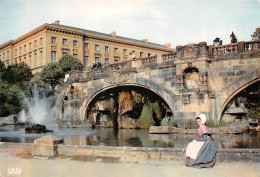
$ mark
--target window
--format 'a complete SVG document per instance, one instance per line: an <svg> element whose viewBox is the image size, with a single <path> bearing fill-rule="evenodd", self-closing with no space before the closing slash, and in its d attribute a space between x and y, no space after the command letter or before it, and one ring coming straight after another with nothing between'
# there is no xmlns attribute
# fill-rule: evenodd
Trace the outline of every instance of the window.
<svg viewBox="0 0 260 177"><path fill-rule="evenodd" d="M23 53L22 52L22 47L19 47L19 54Z"/></svg>
<svg viewBox="0 0 260 177"><path fill-rule="evenodd" d="M51 61L56 61L56 51L52 51L51 54Z"/></svg>
<svg viewBox="0 0 260 177"><path fill-rule="evenodd" d="M88 67L88 64L89 56L85 56L84 59L84 66L87 67Z"/></svg>
<svg viewBox="0 0 260 177"><path fill-rule="evenodd" d="M148 53L148 57L152 56L151 55L151 53Z"/></svg>
<svg viewBox="0 0 260 177"><path fill-rule="evenodd" d="M97 63L99 59L99 57L95 57L95 62Z"/></svg>
<svg viewBox="0 0 260 177"><path fill-rule="evenodd" d="M68 55L68 53L67 52L63 52L63 56Z"/></svg>
<svg viewBox="0 0 260 177"><path fill-rule="evenodd" d="M44 39L40 38L40 45L42 45L42 40Z"/></svg>
<svg viewBox="0 0 260 177"><path fill-rule="evenodd" d="M31 54L29 57L30 67L32 67L32 61Z"/></svg>
<svg viewBox="0 0 260 177"><path fill-rule="evenodd" d="M24 57L24 63L26 63L26 57Z"/></svg>
<svg viewBox="0 0 260 177"><path fill-rule="evenodd" d="M127 55L127 49L123 49L123 55Z"/></svg>
<svg viewBox="0 0 260 177"><path fill-rule="evenodd" d="M51 42L52 44L56 44L56 37L52 37L51 40Z"/></svg>
<svg viewBox="0 0 260 177"><path fill-rule="evenodd" d="M37 46L37 40L35 40L34 43L34 48L38 47Z"/></svg>
<svg viewBox="0 0 260 177"><path fill-rule="evenodd" d="M75 41L74 39L73 43L73 47L78 47L78 41Z"/></svg>
<svg viewBox="0 0 260 177"><path fill-rule="evenodd" d="M99 51L99 45L95 45L95 51Z"/></svg>
<svg viewBox="0 0 260 177"><path fill-rule="evenodd" d="M37 53L35 53L34 56L34 66L37 66Z"/></svg>
<svg viewBox="0 0 260 177"><path fill-rule="evenodd" d="M89 49L89 44L87 43L84 44L84 49Z"/></svg>
<svg viewBox="0 0 260 177"><path fill-rule="evenodd" d="M132 51L132 53L131 58L134 59L135 59L135 51Z"/></svg>
<svg viewBox="0 0 260 177"><path fill-rule="evenodd" d="M109 52L109 47L107 46L105 46L105 52Z"/></svg>
<svg viewBox="0 0 260 177"><path fill-rule="evenodd" d="M118 48L114 48L114 53L117 54L118 52Z"/></svg>
<svg viewBox="0 0 260 177"><path fill-rule="evenodd" d="M117 58L116 58L114 59L114 63L116 63L120 60Z"/></svg>
<svg viewBox="0 0 260 177"><path fill-rule="evenodd" d="M109 64L109 58L105 58L105 64Z"/></svg>
<svg viewBox="0 0 260 177"><path fill-rule="evenodd" d="M62 45L63 44L64 45L68 45L67 39L63 39Z"/></svg>
<svg viewBox="0 0 260 177"><path fill-rule="evenodd" d="M73 58L74 57L78 58L78 54L73 54Z"/></svg>
<svg viewBox="0 0 260 177"><path fill-rule="evenodd" d="M15 56L17 56L17 49L15 49ZM4 58L4 57L3 56L3 58Z"/></svg>
<svg viewBox="0 0 260 177"><path fill-rule="evenodd" d="M26 52L26 45L24 45L24 52Z"/></svg>
<svg viewBox="0 0 260 177"><path fill-rule="evenodd" d="M3 53L3 59L5 59L5 53Z"/></svg>
<svg viewBox="0 0 260 177"><path fill-rule="evenodd" d="M140 57L143 57L143 52L140 52Z"/></svg>
<svg viewBox="0 0 260 177"><path fill-rule="evenodd" d="M44 52L40 51L40 63L42 66L43 62L43 53Z"/></svg>
<svg viewBox="0 0 260 177"><path fill-rule="evenodd" d="M31 50L31 43L29 43L29 50Z"/></svg>
<svg viewBox="0 0 260 177"><path fill-rule="evenodd" d="M9 58L9 51L7 51L7 58Z"/></svg>

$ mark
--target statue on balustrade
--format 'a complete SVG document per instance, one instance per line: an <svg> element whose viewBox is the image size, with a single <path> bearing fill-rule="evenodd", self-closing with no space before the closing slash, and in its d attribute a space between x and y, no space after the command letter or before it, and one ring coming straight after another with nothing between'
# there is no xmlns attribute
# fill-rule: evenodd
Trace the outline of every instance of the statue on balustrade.
<svg viewBox="0 0 260 177"><path fill-rule="evenodd" d="M219 46L222 45L222 40L220 38L216 37L213 41L213 45L215 46Z"/></svg>
<svg viewBox="0 0 260 177"><path fill-rule="evenodd" d="M231 41L231 45L233 43L237 43L237 38L233 32L232 30L232 34L230 35Z"/></svg>

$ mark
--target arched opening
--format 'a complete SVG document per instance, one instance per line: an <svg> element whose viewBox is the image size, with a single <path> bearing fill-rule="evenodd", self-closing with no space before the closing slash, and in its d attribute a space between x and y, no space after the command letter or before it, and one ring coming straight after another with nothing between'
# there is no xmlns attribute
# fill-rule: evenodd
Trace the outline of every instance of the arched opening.
<svg viewBox="0 0 260 177"><path fill-rule="evenodd" d="M252 126L257 126L260 122L260 81L258 80L247 85L238 91L233 94L231 98L227 102L222 114L221 122L222 122L245 124L246 127L248 124Z"/></svg>
<svg viewBox="0 0 260 177"><path fill-rule="evenodd" d="M160 96L156 93L146 88L139 86L118 86L111 88L107 89L99 93L91 100L86 109L85 119L93 125L98 126L122 128L147 128L152 125L160 125L161 120L166 116L171 116L172 112L165 100Z"/></svg>
<svg viewBox="0 0 260 177"><path fill-rule="evenodd" d="M193 67L188 67L190 68L186 68L184 71L184 85L186 89L194 89L198 88L199 82L199 70L197 68Z"/></svg>

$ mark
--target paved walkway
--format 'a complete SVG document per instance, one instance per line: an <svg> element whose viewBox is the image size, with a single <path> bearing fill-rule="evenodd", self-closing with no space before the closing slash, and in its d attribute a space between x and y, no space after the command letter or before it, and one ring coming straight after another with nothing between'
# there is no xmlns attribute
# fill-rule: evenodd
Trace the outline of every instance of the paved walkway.
<svg viewBox="0 0 260 177"><path fill-rule="evenodd" d="M180 164L158 163L155 161L149 161L127 160L114 161L107 159L77 160L73 159L60 157L51 159L42 158L36 159L34 158L16 157L6 153L0 153L0 169L1 177L11 176L36 177L86 177L172 177L176 176L181 177L215 177L260 177L260 163L239 162L235 163L217 163L212 169L200 169L190 168Z"/></svg>

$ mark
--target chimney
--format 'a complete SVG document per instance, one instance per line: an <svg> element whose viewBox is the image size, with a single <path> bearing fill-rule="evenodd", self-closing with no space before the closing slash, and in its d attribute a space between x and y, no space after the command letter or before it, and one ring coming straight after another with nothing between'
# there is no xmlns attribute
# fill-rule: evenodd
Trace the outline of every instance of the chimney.
<svg viewBox="0 0 260 177"><path fill-rule="evenodd" d="M143 42L148 44L148 39L144 39L142 40Z"/></svg>
<svg viewBox="0 0 260 177"><path fill-rule="evenodd" d="M116 38L116 32L114 31L110 33L111 36L115 38Z"/></svg>
<svg viewBox="0 0 260 177"><path fill-rule="evenodd" d="M167 43L163 45L166 46L164 47L171 48L171 43Z"/></svg>
<svg viewBox="0 0 260 177"><path fill-rule="evenodd" d="M56 19L55 24L59 25L61 23L59 22L61 21L57 20Z"/></svg>

